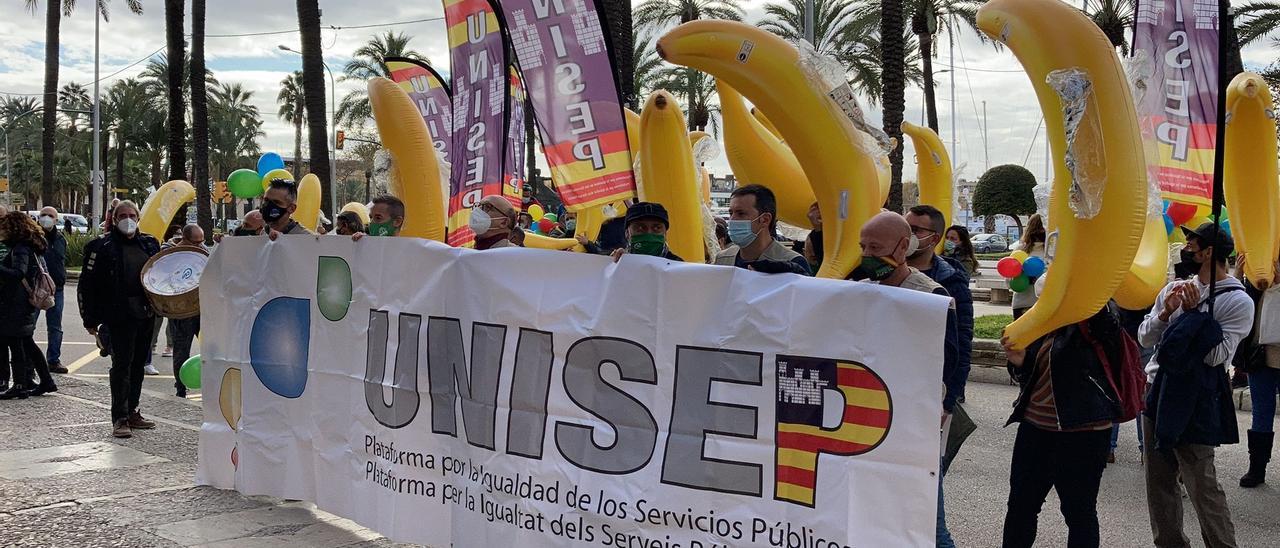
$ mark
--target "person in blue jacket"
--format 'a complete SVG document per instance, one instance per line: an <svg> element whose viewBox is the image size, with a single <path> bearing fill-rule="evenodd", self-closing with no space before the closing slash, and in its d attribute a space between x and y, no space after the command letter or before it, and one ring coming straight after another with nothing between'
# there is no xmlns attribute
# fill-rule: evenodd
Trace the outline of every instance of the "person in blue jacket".
<svg viewBox="0 0 1280 548"><path fill-rule="evenodd" d="M965 383L970 372L974 325L974 307L969 283L971 278L964 266L955 259L938 255L935 251L938 243L942 240L946 227L945 219L941 211L931 205L919 205L909 209L905 217L918 241L917 251L907 257L907 263L929 277L943 287L954 300L956 309L958 357L956 376L961 380L956 396L958 402L963 402Z"/></svg>

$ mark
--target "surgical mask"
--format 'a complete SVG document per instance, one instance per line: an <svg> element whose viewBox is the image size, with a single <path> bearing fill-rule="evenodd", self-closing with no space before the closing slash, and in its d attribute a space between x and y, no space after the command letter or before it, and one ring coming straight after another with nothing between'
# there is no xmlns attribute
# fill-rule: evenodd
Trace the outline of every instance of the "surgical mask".
<svg viewBox="0 0 1280 548"><path fill-rule="evenodd" d="M628 243L628 252L633 254L655 256L661 256L666 247L665 239L665 235L650 233L635 234L630 237Z"/></svg>
<svg viewBox="0 0 1280 548"><path fill-rule="evenodd" d="M127 236L131 236L136 232L138 225L137 221L131 218L124 218L116 221L116 228L123 234Z"/></svg>
<svg viewBox="0 0 1280 548"><path fill-rule="evenodd" d="M473 208L469 218L468 225L475 235L479 236L489 231L492 226L492 218L484 210L477 208Z"/></svg>
<svg viewBox="0 0 1280 548"><path fill-rule="evenodd" d="M950 253L954 252L956 250L957 244L949 239L944 242L944 248L945 252Z"/></svg>
<svg viewBox="0 0 1280 548"><path fill-rule="evenodd" d="M856 281L868 279L878 282L888 278L897 268L897 263L890 258L864 255L859 266L851 273L850 278Z"/></svg>
<svg viewBox="0 0 1280 548"><path fill-rule="evenodd" d="M287 208L279 206L273 202L269 201L265 201L261 207L260 210L267 223L274 224L287 213Z"/></svg>
<svg viewBox="0 0 1280 548"><path fill-rule="evenodd" d="M752 224L755 220L728 220L728 231L730 239L734 244L744 248L750 246L756 239L758 235L752 229Z"/></svg>
<svg viewBox="0 0 1280 548"><path fill-rule="evenodd" d="M394 221L387 221L382 223L370 223L367 228L367 233L372 236L395 236L395 230Z"/></svg>
<svg viewBox="0 0 1280 548"><path fill-rule="evenodd" d="M569 219L564 224L565 230L569 232L574 232L576 229L576 219Z"/></svg>
<svg viewBox="0 0 1280 548"><path fill-rule="evenodd" d="M54 228L56 224L56 220L50 216L42 215L39 220L40 226L46 230L50 230Z"/></svg>

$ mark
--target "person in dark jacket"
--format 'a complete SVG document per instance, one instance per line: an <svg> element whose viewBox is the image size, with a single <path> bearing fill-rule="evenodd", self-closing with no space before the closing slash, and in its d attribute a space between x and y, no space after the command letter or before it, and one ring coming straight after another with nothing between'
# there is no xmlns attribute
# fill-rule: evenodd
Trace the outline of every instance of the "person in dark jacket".
<svg viewBox="0 0 1280 548"><path fill-rule="evenodd" d="M143 368L149 354L154 316L141 283L141 271L147 260L160 251L160 243L153 237L138 231L138 208L132 201L122 201L115 209L115 223L110 233L86 246L84 264L78 287L78 296L82 321L87 331L96 336L100 327L105 325L111 336L111 358L110 383L112 399L111 412L114 437L132 437L132 430L154 428L155 423L144 418L138 410L144 373Z"/></svg>
<svg viewBox="0 0 1280 548"><path fill-rule="evenodd" d="M1110 433L1113 421L1121 415L1119 397L1094 346L1095 341L1102 346L1111 363L1119 364L1124 352L1118 309L1109 304L1088 320L1060 328L1037 340L1022 350L1014 350L1006 338L1003 342L1011 371L1021 386L1021 392L1006 425L1018 423L1018 428L1010 469L1010 489L1003 529L1003 548L1032 547L1036 540L1038 515L1050 490L1056 490L1068 529L1067 547L1096 547L1100 545L1099 525L1096 505L1100 484L1110 447Z"/></svg>
<svg viewBox="0 0 1280 548"><path fill-rule="evenodd" d="M624 254L632 254L656 256L675 261L683 261L683 259L671 252L666 241L666 234L670 227L668 212L661 204L648 202L638 202L629 208L625 216L627 245L614 250L611 255L615 262L619 261Z"/></svg>
<svg viewBox="0 0 1280 548"><path fill-rule="evenodd" d="M48 334L48 343L45 355L50 371L54 373L66 374L69 370L60 362L61 348L63 337L62 318L64 306L64 288L66 280L66 264L67 240L57 227L58 211L52 207L44 207L40 213L39 223L43 231L48 246L44 254L46 268L56 287L55 298L55 306L45 312L46 327Z"/></svg>
<svg viewBox="0 0 1280 548"><path fill-rule="evenodd" d="M930 205L920 205L910 209L905 217L918 241L918 250L907 258L908 265L917 269L941 285L954 300L956 307L958 355L957 377L966 382L970 372L974 325L974 307L969 283L970 277L964 266L956 260L938 255L935 251L944 234L946 228L945 219L941 211ZM957 401L964 402L964 381L957 392Z"/></svg>
<svg viewBox="0 0 1280 548"><path fill-rule="evenodd" d="M43 359L35 360L27 354L31 348L26 342L33 337L39 310L29 302L29 288L36 284L40 273L40 255L45 251L47 244L40 228L26 213L15 211L0 217L0 239L9 251L0 263L0 345L7 349L13 372L12 386L0 394L0 400L21 399L58 390L47 368L38 365L45 363ZM31 386L31 365L34 361L41 381L37 386Z"/></svg>
<svg viewBox="0 0 1280 548"><path fill-rule="evenodd" d="M624 216L615 216L608 218L601 223L595 240L589 240L584 234L578 234L574 237L582 244L588 253L600 255L611 255L614 250L626 247L626 237L625 232L626 222Z"/></svg>

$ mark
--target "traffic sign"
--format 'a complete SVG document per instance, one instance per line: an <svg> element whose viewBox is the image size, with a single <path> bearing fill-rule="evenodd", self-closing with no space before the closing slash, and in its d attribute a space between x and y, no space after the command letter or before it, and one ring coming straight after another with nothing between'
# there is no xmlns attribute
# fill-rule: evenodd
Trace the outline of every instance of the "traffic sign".
<svg viewBox="0 0 1280 548"><path fill-rule="evenodd" d="M9 192L10 189L9 180L6 176L0 179L0 192Z"/></svg>
<svg viewBox="0 0 1280 548"><path fill-rule="evenodd" d="M15 194L10 196L11 205L18 206L25 205L25 194Z"/></svg>

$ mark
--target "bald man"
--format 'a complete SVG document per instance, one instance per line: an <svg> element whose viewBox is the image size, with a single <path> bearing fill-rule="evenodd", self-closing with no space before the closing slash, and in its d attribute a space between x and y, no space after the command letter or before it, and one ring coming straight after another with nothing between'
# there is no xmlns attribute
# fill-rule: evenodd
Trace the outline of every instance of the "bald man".
<svg viewBox="0 0 1280 548"><path fill-rule="evenodd" d="M510 247L517 247L510 240L511 231L516 227L517 211L509 201L502 196L492 195L481 199L476 207L472 209L469 220L469 226L475 234L475 249L480 250Z"/></svg>
<svg viewBox="0 0 1280 548"><path fill-rule="evenodd" d="M266 225L260 210L255 209L245 214L240 226L235 229L234 235L239 236L245 236L262 235Z"/></svg>
<svg viewBox="0 0 1280 548"><path fill-rule="evenodd" d="M908 265L907 258L916 251L920 244L909 223L900 214L885 211L871 218L862 228L860 238L863 260L850 276L856 280L867 280L875 283L951 297L943 287L915 268ZM960 375L956 306L953 298L948 311L945 337L943 343L943 380L944 387L942 424L944 441L949 428L949 420L958 396L963 390L965 379ZM938 507L936 529L936 546L943 547L954 547L945 520L942 481L949 455L944 457L940 466Z"/></svg>

